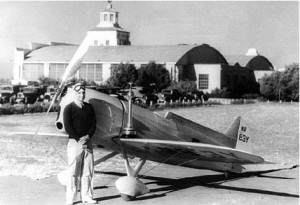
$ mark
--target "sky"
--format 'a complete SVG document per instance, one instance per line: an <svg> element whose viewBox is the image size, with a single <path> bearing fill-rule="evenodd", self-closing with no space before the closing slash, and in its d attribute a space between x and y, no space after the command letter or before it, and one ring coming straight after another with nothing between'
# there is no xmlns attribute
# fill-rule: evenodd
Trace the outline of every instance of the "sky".
<svg viewBox="0 0 300 205"><path fill-rule="evenodd" d="M277 69L293 63L299 63L299 1L293 1L113 1L112 5L119 13L119 25L130 33L130 40L132 45L151 45L208 44L216 49L223 55L244 55L249 48L256 48L259 54L265 56ZM29 48L29 42L41 43L58 42L81 44L88 30L95 28L99 21L100 14L105 8L107 1L0 1L0 79L12 79L14 48Z"/></svg>

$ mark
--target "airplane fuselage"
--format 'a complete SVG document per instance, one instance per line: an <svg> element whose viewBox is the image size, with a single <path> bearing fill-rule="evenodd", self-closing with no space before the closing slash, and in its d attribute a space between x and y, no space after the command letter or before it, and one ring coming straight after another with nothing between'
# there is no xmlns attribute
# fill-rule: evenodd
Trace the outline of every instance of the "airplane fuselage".
<svg viewBox="0 0 300 205"><path fill-rule="evenodd" d="M182 151L174 149L146 146L141 147L126 145L125 147L119 143L122 136L122 130L126 127L128 119L128 102L119 100L119 99L91 89L86 89L86 101L92 104L94 108L96 116L97 124L95 133L93 137L93 143L106 149L122 153L122 149L126 149L127 154L149 160L170 164L196 168L205 168L217 170L225 170L232 166L231 162L229 164L211 161L202 161L194 152ZM162 116L155 112L133 105L132 110L132 125L136 132L135 138L140 139L162 140L183 142L202 143L232 148L234 148L236 142L232 139L223 134L193 122L189 120L169 112L166 116ZM185 158L189 160L193 156L200 163L192 163L186 162ZM172 159L172 155L176 156L179 152L181 156L180 159L176 158ZM57 122L62 121L62 112L60 112ZM67 98L69 102L71 97L65 96L62 101ZM209 152L206 154L210 155L213 154ZM64 102L60 106L68 103ZM66 95L70 95L69 91ZM64 130L63 126L60 130Z"/></svg>

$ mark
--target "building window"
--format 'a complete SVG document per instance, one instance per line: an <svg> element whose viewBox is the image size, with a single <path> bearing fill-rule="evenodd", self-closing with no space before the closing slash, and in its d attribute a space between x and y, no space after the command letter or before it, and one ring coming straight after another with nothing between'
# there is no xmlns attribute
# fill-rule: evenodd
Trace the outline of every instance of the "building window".
<svg viewBox="0 0 300 205"><path fill-rule="evenodd" d="M113 14L110 14L110 21L113 22Z"/></svg>
<svg viewBox="0 0 300 205"><path fill-rule="evenodd" d="M102 64L95 64L95 79L94 77L95 81L103 81L102 75L103 76Z"/></svg>
<svg viewBox="0 0 300 205"><path fill-rule="evenodd" d="M43 77L44 75L44 64L42 63L24 63L23 66L22 77L27 80L38 80L39 77Z"/></svg>
<svg viewBox="0 0 300 205"><path fill-rule="evenodd" d="M209 75L207 74L199 74L199 89L208 89L209 87Z"/></svg>
<svg viewBox="0 0 300 205"><path fill-rule="evenodd" d="M103 80L102 73L102 64L82 64L79 70L79 78L84 80L94 82L98 81L102 81Z"/></svg>
<svg viewBox="0 0 300 205"><path fill-rule="evenodd" d="M96 40L94 40L94 46L98 46L98 41Z"/></svg>
<svg viewBox="0 0 300 205"><path fill-rule="evenodd" d="M50 79L61 80L63 75L65 72L66 68L68 64L64 63L50 63L49 66L49 77Z"/></svg>
<svg viewBox="0 0 300 205"><path fill-rule="evenodd" d="M107 15L108 14L104 14L104 21L107 21L108 20Z"/></svg>
<svg viewBox="0 0 300 205"><path fill-rule="evenodd" d="M109 40L106 40L106 46L109 46Z"/></svg>

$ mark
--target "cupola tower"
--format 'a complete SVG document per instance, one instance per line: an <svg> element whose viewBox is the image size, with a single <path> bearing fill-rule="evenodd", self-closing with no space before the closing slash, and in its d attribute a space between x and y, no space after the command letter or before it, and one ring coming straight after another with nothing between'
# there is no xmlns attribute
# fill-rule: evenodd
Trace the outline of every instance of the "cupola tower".
<svg viewBox="0 0 300 205"><path fill-rule="evenodd" d="M114 9L112 5L112 1L108 1L108 3L106 6L104 11L100 12L100 21L98 25L94 28L88 31L87 34L87 38L89 38L90 45L93 46L108 46L125 45L129 45L131 44L129 39L130 35L130 33L121 27L119 25L119 12Z"/></svg>

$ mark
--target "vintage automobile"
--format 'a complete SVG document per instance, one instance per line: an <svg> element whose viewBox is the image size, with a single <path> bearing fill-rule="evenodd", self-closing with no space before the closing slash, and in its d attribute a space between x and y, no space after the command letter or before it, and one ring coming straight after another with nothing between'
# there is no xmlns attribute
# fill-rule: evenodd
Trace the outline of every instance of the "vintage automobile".
<svg viewBox="0 0 300 205"><path fill-rule="evenodd" d="M45 94L44 95L44 101L50 102L53 98L55 94L56 88L55 86L51 85L47 87L46 90Z"/></svg>
<svg viewBox="0 0 300 205"><path fill-rule="evenodd" d="M13 87L12 85L0 85L0 92L1 104L8 103L10 102L10 99L13 95L14 94Z"/></svg>
<svg viewBox="0 0 300 205"><path fill-rule="evenodd" d="M170 101L175 102L179 99L181 95L179 91L180 90L174 89L163 89L161 92L160 96L159 94L159 103L170 102Z"/></svg>
<svg viewBox="0 0 300 205"><path fill-rule="evenodd" d="M30 86L22 88L22 92L24 96L25 100L25 104L31 104L35 103L40 96L44 94L42 88L37 86Z"/></svg>
<svg viewBox="0 0 300 205"><path fill-rule="evenodd" d="M196 100L195 96L189 93L185 93L181 95L179 99L180 102L193 102L191 101Z"/></svg>

